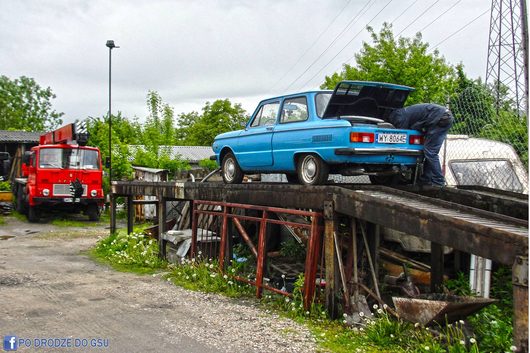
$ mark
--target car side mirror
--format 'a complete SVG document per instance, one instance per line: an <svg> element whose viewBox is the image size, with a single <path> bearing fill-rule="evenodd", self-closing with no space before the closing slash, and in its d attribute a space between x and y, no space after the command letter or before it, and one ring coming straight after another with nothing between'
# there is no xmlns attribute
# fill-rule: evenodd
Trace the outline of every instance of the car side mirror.
<svg viewBox="0 0 530 353"><path fill-rule="evenodd" d="M26 151L22 157L22 163L29 166L30 162L30 159L32 152L28 151Z"/></svg>

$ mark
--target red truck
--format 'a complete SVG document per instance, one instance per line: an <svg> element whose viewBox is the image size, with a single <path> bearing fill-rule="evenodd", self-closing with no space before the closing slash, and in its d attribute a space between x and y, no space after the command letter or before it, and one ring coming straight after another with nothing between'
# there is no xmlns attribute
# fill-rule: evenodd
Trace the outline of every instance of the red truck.
<svg viewBox="0 0 530 353"><path fill-rule="evenodd" d="M71 212L83 212L92 221L98 221L100 214L100 208L104 202L104 195L102 185L103 172L100 152L98 148L86 146L88 135L86 127L83 123L72 123L40 136L39 144L23 154L21 169L21 177L14 179L12 185L15 198L15 207L18 212L26 214L30 222L37 222L43 210L65 210Z"/></svg>

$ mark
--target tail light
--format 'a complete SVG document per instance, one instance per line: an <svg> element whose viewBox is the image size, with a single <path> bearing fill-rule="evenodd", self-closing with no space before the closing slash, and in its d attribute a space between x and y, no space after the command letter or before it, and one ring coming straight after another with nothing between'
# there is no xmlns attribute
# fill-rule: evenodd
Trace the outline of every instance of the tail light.
<svg viewBox="0 0 530 353"><path fill-rule="evenodd" d="M350 142L370 143L374 143L374 133L360 132L351 132L350 135Z"/></svg>
<svg viewBox="0 0 530 353"><path fill-rule="evenodd" d="M409 144L414 145L423 145L424 141L424 137L421 135L410 135L409 138Z"/></svg>

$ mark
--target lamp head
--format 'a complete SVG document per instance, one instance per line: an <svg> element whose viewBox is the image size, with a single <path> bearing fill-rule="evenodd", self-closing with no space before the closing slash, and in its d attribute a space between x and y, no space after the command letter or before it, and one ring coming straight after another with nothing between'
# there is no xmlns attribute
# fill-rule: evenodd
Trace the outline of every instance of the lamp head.
<svg viewBox="0 0 530 353"><path fill-rule="evenodd" d="M109 49L111 49L116 48L115 44L113 40L107 40L106 45Z"/></svg>

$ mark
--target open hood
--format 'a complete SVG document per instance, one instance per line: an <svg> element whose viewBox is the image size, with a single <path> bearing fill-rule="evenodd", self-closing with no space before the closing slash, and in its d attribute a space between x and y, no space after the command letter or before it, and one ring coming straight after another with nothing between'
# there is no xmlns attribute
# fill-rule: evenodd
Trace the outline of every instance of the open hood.
<svg viewBox="0 0 530 353"><path fill-rule="evenodd" d="M409 94L415 88L399 85L386 83L363 81L342 81L336 87L332 95L324 113L322 118L338 118L342 116L360 116L376 118L386 120L392 111L402 107Z"/></svg>

